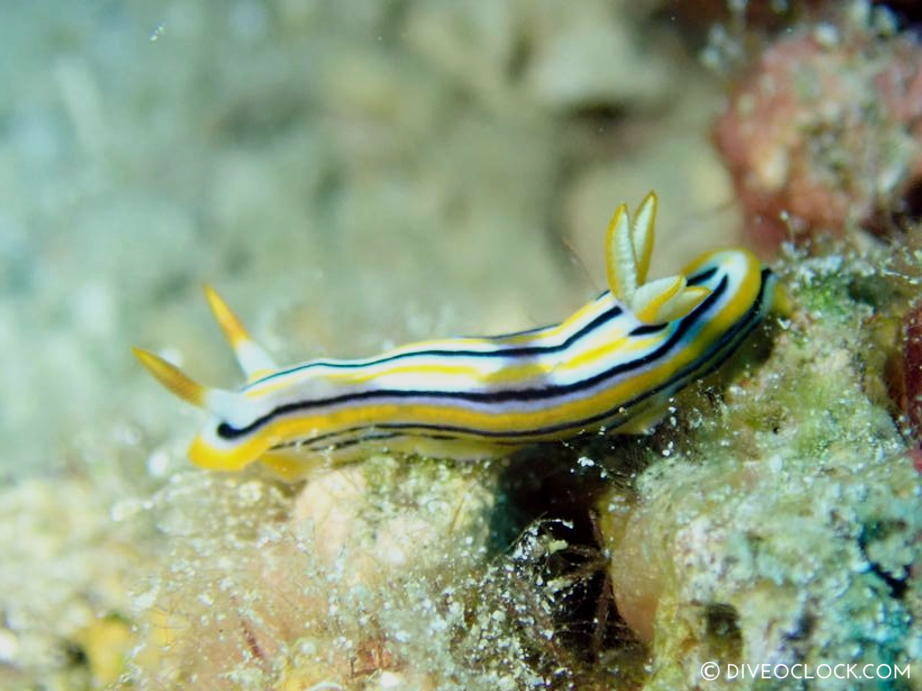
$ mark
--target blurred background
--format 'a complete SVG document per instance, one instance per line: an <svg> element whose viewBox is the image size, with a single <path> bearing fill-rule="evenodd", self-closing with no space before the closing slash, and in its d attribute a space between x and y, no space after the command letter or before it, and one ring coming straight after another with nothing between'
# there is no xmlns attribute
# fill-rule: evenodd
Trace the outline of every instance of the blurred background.
<svg viewBox="0 0 922 691"><path fill-rule="evenodd" d="M0 23L0 349L7 365L0 369L0 478L119 463L142 466L151 447L192 433L199 418L151 382L130 357L130 345L152 347L206 382L227 387L240 383L228 350L209 318L199 286L214 283L282 363L320 356L365 356L392 344L439 335L509 331L560 320L605 284L600 258L604 229L614 207L656 189L662 198L655 272L665 276L703 249L733 240L739 222L728 178L709 141L709 124L723 101L720 72L700 65L708 21L727 13L723 3L702 3L699 18L689 23L688 3L539 0L328 2L313 0L9 2ZM151 467L165 473L162 453Z"/></svg>

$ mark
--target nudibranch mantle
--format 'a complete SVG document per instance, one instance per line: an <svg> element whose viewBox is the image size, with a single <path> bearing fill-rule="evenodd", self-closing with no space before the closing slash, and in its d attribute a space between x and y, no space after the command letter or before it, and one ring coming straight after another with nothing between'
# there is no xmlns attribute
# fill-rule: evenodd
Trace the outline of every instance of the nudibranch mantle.
<svg viewBox="0 0 922 691"><path fill-rule="evenodd" d="M367 446L463 459L500 456L529 443L564 439L604 428L617 433L645 433L662 418L671 395L719 366L760 322L773 300L774 277L748 249L724 249L705 253L686 266L681 274L647 282L658 198L651 191L632 217L624 203L616 209L606 233L605 254L609 289L559 324L494 337L459 337L408 344L372 358L352 360L317 360L279 369L216 292L206 286L207 299L249 381L237 392L204 387L152 352L134 349L142 364L174 394L211 412L211 420L192 443L188 454L194 463L210 469L237 470L258 459L285 475L295 475L302 464L318 459L348 460L368 451Z"/></svg>

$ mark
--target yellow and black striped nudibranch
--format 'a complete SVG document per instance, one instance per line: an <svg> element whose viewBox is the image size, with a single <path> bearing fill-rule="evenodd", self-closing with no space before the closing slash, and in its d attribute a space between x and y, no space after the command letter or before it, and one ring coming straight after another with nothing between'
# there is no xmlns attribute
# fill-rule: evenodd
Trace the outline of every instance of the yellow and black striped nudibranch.
<svg viewBox="0 0 922 691"><path fill-rule="evenodd" d="M206 287L207 298L249 381L237 392L204 387L158 356L140 349L134 350L143 365L173 393L213 414L206 427L193 441L188 454L193 462L209 469L236 470L258 459L283 473L295 474L301 463L323 458L348 459L367 451L368 446L455 458L477 458L505 455L517 447L534 442L563 439L604 428L617 433L643 433L657 424L674 392L718 367L759 323L772 303L775 279L751 252L743 249L713 250L695 259L678 276L646 281L653 244L657 199L651 191L632 217L624 203L617 208L607 229L605 252L609 289L559 324L494 337L458 337L410 344L364 360L323 359L280 369L250 337L242 324L212 289Z"/></svg>

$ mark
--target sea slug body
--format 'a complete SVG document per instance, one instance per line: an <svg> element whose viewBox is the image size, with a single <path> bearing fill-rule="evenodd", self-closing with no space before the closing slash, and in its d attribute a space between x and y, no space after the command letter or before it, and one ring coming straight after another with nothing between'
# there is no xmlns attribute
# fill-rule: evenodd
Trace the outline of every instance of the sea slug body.
<svg viewBox="0 0 922 691"><path fill-rule="evenodd" d="M211 412L211 420L192 443L188 454L194 463L210 469L237 470L258 459L287 475L295 475L302 461L321 459L345 460L366 453L369 446L463 459L505 455L520 446L536 442L564 439L603 428L618 433L642 433L651 429L662 416L671 395L719 366L758 324L772 303L775 279L747 249L726 249L707 252L690 263L679 275L647 282L657 205L656 195L650 192L632 217L624 203L617 208L608 227L605 249L609 289L559 324L494 337L460 337L409 344L368 359L314 361L278 369L213 289L205 288L209 302L249 381L237 393L201 386L159 356L136 348L138 359L168 388L182 398Z"/></svg>

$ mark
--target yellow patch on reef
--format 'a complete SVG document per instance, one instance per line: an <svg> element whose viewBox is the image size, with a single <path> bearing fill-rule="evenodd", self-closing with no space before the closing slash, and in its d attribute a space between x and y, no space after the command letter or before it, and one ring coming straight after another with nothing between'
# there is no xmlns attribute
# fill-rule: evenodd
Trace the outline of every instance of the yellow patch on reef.
<svg viewBox="0 0 922 691"><path fill-rule="evenodd" d="M135 641L134 637L127 623L117 617L110 616L95 619L75 636L76 642L80 644L86 655L94 685L101 686L115 683L124 670L127 655Z"/></svg>

